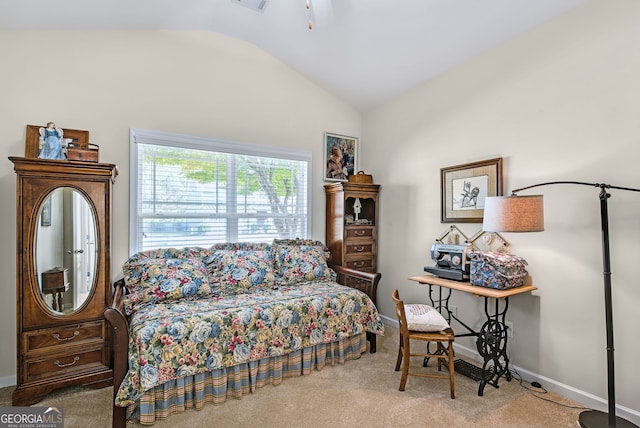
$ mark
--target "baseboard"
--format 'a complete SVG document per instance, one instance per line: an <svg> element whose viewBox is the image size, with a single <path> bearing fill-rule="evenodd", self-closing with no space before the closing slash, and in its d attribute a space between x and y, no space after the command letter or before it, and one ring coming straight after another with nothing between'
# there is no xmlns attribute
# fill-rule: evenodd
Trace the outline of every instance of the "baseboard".
<svg viewBox="0 0 640 428"><path fill-rule="evenodd" d="M11 386L15 386L17 382L17 379L15 375L9 375L11 376L0 377L0 388L8 387Z"/></svg>
<svg viewBox="0 0 640 428"><path fill-rule="evenodd" d="M518 372L522 379L528 382L536 381L543 385L546 389L589 408L605 412L608 411L607 400L602 398L530 371L510 363L510 367ZM640 411L629 408L618 404L616 407L616 415L621 417L640 426ZM458 344L454 344L455 352L460 355L475 361L483 360L476 350ZM398 320L381 315L384 324L398 328Z"/></svg>

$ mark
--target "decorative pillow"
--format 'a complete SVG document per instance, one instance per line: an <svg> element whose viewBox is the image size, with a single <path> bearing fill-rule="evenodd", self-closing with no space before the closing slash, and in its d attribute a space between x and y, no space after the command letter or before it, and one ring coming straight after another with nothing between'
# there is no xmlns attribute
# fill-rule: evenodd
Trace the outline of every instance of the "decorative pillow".
<svg viewBox="0 0 640 428"><path fill-rule="evenodd" d="M300 245L313 246L317 246L324 247L324 243L320 241L316 240L299 238L294 238L290 239L273 239L273 245L290 246Z"/></svg>
<svg viewBox="0 0 640 428"><path fill-rule="evenodd" d="M195 296L207 296L212 294L212 290L208 280L205 266L199 259L173 258L151 258L125 263L123 267L125 283L129 291L124 297L125 312L129 315L136 306L150 302L154 303L165 300L177 300L183 298Z"/></svg>
<svg viewBox="0 0 640 428"><path fill-rule="evenodd" d="M423 304L405 304L404 306L407 325L410 330L425 332L436 332L446 329L450 327L446 320L437 310L430 306Z"/></svg>
<svg viewBox="0 0 640 428"><path fill-rule="evenodd" d="M223 243L218 243L213 245L210 249L211 254L217 250L238 250L253 251L257 250L262 251L271 251L272 247L270 243L244 242L227 242Z"/></svg>
<svg viewBox="0 0 640 428"><path fill-rule="evenodd" d="M330 254L326 247L317 241L307 241L297 240L293 242L307 242L315 245L296 244L292 245L282 245L274 240L275 267L280 283L288 285L304 281L323 280L336 280L336 275L334 271L330 269L327 263Z"/></svg>
<svg viewBox="0 0 640 428"><path fill-rule="evenodd" d="M202 259L211 255L211 251L209 249L200 247L186 247L182 248L161 248L139 252L131 256L125 263L126 264L138 262L149 259L170 259L174 258L181 259Z"/></svg>
<svg viewBox="0 0 640 428"><path fill-rule="evenodd" d="M210 283L215 285L217 293L222 296L249 293L261 289L275 287L275 276L273 268L273 256L269 246L268 250L247 250L224 249L212 251L212 256L208 259L207 268Z"/></svg>

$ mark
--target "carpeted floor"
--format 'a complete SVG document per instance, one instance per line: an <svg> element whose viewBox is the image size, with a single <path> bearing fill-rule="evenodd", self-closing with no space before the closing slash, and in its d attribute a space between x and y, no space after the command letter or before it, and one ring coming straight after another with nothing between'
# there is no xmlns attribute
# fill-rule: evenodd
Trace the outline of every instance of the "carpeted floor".
<svg viewBox="0 0 640 428"><path fill-rule="evenodd" d="M400 372L394 371L397 352L398 330L387 326L385 336L378 338L378 353L372 354L366 353L358 360L348 362L344 365L329 367L308 376L285 379L279 387L269 385L239 400L231 399L220 405L207 405L201 411L193 410L173 415L167 420L156 422L155 427L189 428L210 426L221 427L255 426L266 427L419 427L492 428L549 428L576 427L579 410L565 407L545 400L558 401L570 406L577 405L555 394L534 393L526 388L529 384L501 379L499 388L487 386L482 397L477 395L478 383L459 374L455 376L456 400L449 399L448 380L409 377L405 392L398 391ZM72 387L53 392L36 406L62 406L65 417L65 428L98 427L111 427L112 388L97 390ZM13 387L0 388L0 406L10 406ZM415 357L412 364L418 369L422 363ZM137 423L128 423L129 428L141 426Z"/></svg>

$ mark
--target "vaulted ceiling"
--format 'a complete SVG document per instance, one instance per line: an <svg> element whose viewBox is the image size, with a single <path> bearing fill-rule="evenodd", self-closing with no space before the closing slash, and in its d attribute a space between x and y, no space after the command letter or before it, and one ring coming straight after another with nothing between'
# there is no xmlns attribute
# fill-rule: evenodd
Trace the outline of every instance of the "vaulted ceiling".
<svg viewBox="0 0 640 428"><path fill-rule="evenodd" d="M0 30L79 30L114 29L133 30L148 29L203 30L220 33L252 43L286 63L360 110L366 111L480 54L551 20L589 0L309 0L310 10L304 0L0 0ZM263 9L255 10L250 7L254 3ZM312 31L307 27L310 19L314 25Z"/></svg>

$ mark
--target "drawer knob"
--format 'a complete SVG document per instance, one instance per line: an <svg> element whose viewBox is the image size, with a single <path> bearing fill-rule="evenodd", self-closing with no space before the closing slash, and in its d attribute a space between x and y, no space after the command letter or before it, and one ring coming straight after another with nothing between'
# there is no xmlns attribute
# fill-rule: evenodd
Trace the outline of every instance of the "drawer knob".
<svg viewBox="0 0 640 428"><path fill-rule="evenodd" d="M365 263L361 261L362 262L355 262L354 265L356 267L360 267L364 266Z"/></svg>
<svg viewBox="0 0 640 428"><path fill-rule="evenodd" d="M356 247L353 249L357 252L362 252L364 251L364 247L362 246L358 247Z"/></svg>
<svg viewBox="0 0 640 428"><path fill-rule="evenodd" d="M68 367L73 365L79 361L80 360L79 356L75 356L73 362L65 364L61 364L59 360L57 360L53 363L60 368Z"/></svg>
<svg viewBox="0 0 640 428"><path fill-rule="evenodd" d="M366 232L365 230L357 230L353 233L357 236L364 236Z"/></svg>
<svg viewBox="0 0 640 428"><path fill-rule="evenodd" d="M60 334L57 333L53 335L54 338L59 341L66 341L74 339L74 338L80 334L80 332L76 330L73 334L72 336L63 338L60 337Z"/></svg>

